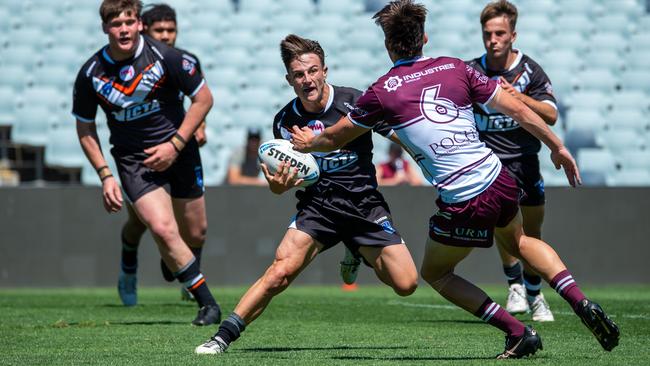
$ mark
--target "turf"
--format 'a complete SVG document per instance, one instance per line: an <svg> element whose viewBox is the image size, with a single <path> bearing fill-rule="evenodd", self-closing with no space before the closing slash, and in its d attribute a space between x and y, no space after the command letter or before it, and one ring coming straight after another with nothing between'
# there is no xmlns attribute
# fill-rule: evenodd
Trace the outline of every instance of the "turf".
<svg viewBox="0 0 650 366"><path fill-rule="evenodd" d="M213 334L216 327L195 328L189 324L196 312L195 304L181 303L177 288L140 288L138 306L131 308L121 307L115 289L98 288L84 289L0 289L0 365L54 365L58 364L167 365L215 364L228 365L335 365L444 364L481 365L511 363L562 365L650 365L650 286L588 287L584 290L611 314L622 330L621 344L612 353L604 352L559 296L547 289L546 296L555 312L556 322L535 325L543 339L545 349L531 358L520 361L496 361L492 358L503 349L503 337L500 332L452 306L423 285L412 297L400 298L384 287L363 286L357 292L343 292L337 287L292 287L274 300L265 313L245 331L242 338L231 346L226 354L215 356L194 356L193 349ZM244 288L215 288L215 292L226 315L233 309ZM486 287L493 298L503 303L506 290L502 287ZM531 320L526 315L519 317L527 323Z"/></svg>

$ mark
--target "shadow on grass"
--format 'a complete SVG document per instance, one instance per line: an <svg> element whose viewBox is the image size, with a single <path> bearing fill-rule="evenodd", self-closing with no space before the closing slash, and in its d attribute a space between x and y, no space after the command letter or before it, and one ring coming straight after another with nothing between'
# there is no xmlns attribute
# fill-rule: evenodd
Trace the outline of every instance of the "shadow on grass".
<svg viewBox="0 0 650 366"><path fill-rule="evenodd" d="M125 306L121 304L113 303L100 305L100 307L111 308L122 308L127 309L146 308L150 308L163 307L161 308L172 307L182 308L189 307L196 307L196 303L192 302L186 302L184 303L180 302L175 303L160 303L142 304L138 304L134 306Z"/></svg>
<svg viewBox="0 0 650 366"><path fill-rule="evenodd" d="M128 321L110 322L109 325L123 325L125 326L138 325L190 325L190 321L183 321L161 320L154 320L152 321Z"/></svg>
<svg viewBox="0 0 650 366"><path fill-rule="evenodd" d="M407 347L401 346L333 346L329 347L266 347L244 348L240 349L241 352L281 352L304 351L312 351L335 350L385 350L390 349L394 350L403 349L407 349Z"/></svg>
<svg viewBox="0 0 650 366"><path fill-rule="evenodd" d="M484 360L494 360L494 357L486 357L464 356L453 357L449 356L443 356L437 357L433 356L429 357L411 357L407 356L401 357L375 357L353 356L336 356L331 359L342 360L352 360L375 361L443 361Z"/></svg>

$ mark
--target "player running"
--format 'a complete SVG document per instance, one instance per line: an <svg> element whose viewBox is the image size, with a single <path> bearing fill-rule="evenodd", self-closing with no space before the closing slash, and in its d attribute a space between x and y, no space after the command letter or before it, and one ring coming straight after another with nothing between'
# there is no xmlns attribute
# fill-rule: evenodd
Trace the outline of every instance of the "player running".
<svg viewBox="0 0 650 366"><path fill-rule="evenodd" d="M517 7L505 0L500 0L489 4L483 9L480 19L486 53L466 63L493 79L501 81L501 88L525 104L542 118L549 125L555 124L558 114L556 103L550 80L543 70L536 62L519 50L512 48L517 36L515 28L518 14ZM545 199L544 182L540 172L538 153L541 146L540 141L510 117L481 104L474 104L474 115L480 138L499 158L525 194L520 201L523 229L527 236L541 239ZM502 246L497 246L509 286L506 309L510 313L524 313L530 310L534 321L553 321L554 317L541 291L541 277L528 266L524 266L522 275L522 266L519 260L506 252Z"/></svg>
<svg viewBox="0 0 650 366"><path fill-rule="evenodd" d="M127 200L126 205L128 218L122 228L121 235L122 240L121 263L121 270L118 280L118 292L124 305L132 306L137 304L137 256L141 238L146 230L146 225L141 222L131 204ZM207 218L204 197L202 196L187 205L178 200L173 200L178 205L185 205L186 214L178 222L180 233L194 255L200 269L202 249L205 241L207 226ZM166 4L157 4L148 7L142 14L143 33L174 48L177 34L176 11ZM207 142L205 131L205 121L203 121L194 133L194 137L200 147ZM161 258L161 267L164 278L171 283L176 279ZM200 62L196 56L186 51L176 48L195 63L197 72L202 73ZM181 297L184 301L193 299L192 295L185 287L181 285Z"/></svg>
<svg viewBox="0 0 650 366"><path fill-rule="evenodd" d="M415 291L417 284L417 270L408 249L393 225L389 209L382 195L378 192L374 166L372 162L372 134L367 130L336 151L315 155L320 167L321 175L318 181L304 190L296 191L298 213L293 217L288 229L277 250L275 260L262 277L245 293L232 313L222 322L215 336L194 350L199 354L215 354L224 352L232 342L239 338L242 331L261 314L275 296L282 292L319 253L341 242L353 252L358 252L371 264L380 280L390 286L399 296L407 296ZM324 52L318 42L289 34L280 44L281 56L287 71L286 79L298 96L279 111L272 124L275 138L290 139L290 129L301 127L318 133L334 123L351 111L361 92L355 89L330 85L326 81L327 73ZM282 164L274 175L263 165L263 169L271 191L276 194L281 194L303 182L294 178L297 170ZM392 133L388 127L377 131L385 135Z"/></svg>
<svg viewBox="0 0 650 366"><path fill-rule="evenodd" d="M473 103L483 104L511 117L551 149L551 158L557 168L563 167L572 187L580 183L580 176L573 157L537 114L520 101L499 87L498 83L458 59L448 57L430 58L422 55L422 48L427 39L424 29L427 8L410 0L398 0L389 3L373 17L385 33L385 45L394 66L388 73L378 79L358 100L355 109L337 123L316 136L309 129L293 127L292 140L296 149L303 152L335 150L382 122L389 124L401 140L414 154L415 160L439 193L436 203L439 210L430 220L429 237L421 270L422 277L446 299L506 333L506 348L497 358L518 358L532 354L543 347L540 336L504 310L479 288L454 273L454 268L476 247L491 247L494 234L499 238L498 243L512 255L521 259L544 278L567 301L604 348L609 351L618 344L619 331L614 322L609 319L600 306L586 298L556 252L544 242L524 235L519 207L519 188L494 153L479 140L471 107Z"/></svg>
<svg viewBox="0 0 650 366"><path fill-rule="evenodd" d="M204 211L202 168L196 140L191 137L212 106L212 96L192 57L139 33L142 29L141 15L142 3L137 0L103 0L100 9L103 30L108 36L108 44L93 55L80 69L74 88L73 108L80 143L91 164L95 167L102 182L102 196L105 209L111 214L122 209L122 193L101 151L94 121L98 104L105 111L111 133L112 154L116 162L123 187L138 216L151 232L166 265L194 296L200 308L197 316L192 323L198 326L220 322L220 309L210 292L196 259L181 236L179 225L175 217L199 218L199 213ZM185 114L182 95L190 97L192 104Z"/></svg>

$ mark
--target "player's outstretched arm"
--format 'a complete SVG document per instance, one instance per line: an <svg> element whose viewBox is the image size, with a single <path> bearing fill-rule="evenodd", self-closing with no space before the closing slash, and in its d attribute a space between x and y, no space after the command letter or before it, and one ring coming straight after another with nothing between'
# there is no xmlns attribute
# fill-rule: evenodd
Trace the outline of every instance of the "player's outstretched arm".
<svg viewBox="0 0 650 366"><path fill-rule="evenodd" d="M297 187L304 182L304 179L294 179L299 169L295 168L291 169L290 164L286 164L282 161L278 166L277 171L272 175L265 163L261 163L260 166L269 184L269 189L274 193L279 195L295 187Z"/></svg>
<svg viewBox="0 0 650 366"><path fill-rule="evenodd" d="M301 129L293 125L291 141L295 150L305 153L315 151L322 152L335 151L369 130L352 123L347 116L343 116L336 124L327 128L318 136L314 136L310 129L306 128Z"/></svg>
<svg viewBox="0 0 650 366"><path fill-rule="evenodd" d="M121 209L123 200L121 190L110 170L107 165L101 149L95 123L82 122L77 120L76 126L79 140L82 148L91 165L96 169L102 182L102 188L103 204L106 211L110 213L119 211Z"/></svg>
<svg viewBox="0 0 650 366"><path fill-rule="evenodd" d="M520 125L550 148L552 161L557 169L564 168L565 173L571 186L575 187L578 184L582 184L578 167L570 152L566 148L558 137L551 131L542 118L523 103L508 93L498 89L497 93L493 99L488 103L489 107L509 116L519 123Z"/></svg>
<svg viewBox="0 0 650 366"><path fill-rule="evenodd" d="M550 104L536 100L533 98L516 90L505 78L501 77L500 80L502 89L510 94L524 103L544 120L546 124L553 126L556 122L558 117L558 111Z"/></svg>

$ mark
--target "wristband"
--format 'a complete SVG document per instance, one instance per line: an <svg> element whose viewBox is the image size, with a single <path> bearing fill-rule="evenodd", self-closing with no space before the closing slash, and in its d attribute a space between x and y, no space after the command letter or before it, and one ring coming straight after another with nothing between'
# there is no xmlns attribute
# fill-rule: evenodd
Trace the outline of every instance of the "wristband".
<svg viewBox="0 0 650 366"><path fill-rule="evenodd" d="M99 168L98 167L97 171L101 181L104 181L107 177L112 176L112 174L108 166L104 166Z"/></svg>
<svg viewBox="0 0 650 366"><path fill-rule="evenodd" d="M114 176L110 173L109 174L105 175L102 177L100 179L101 182L105 181L107 178L112 177Z"/></svg>
<svg viewBox="0 0 650 366"><path fill-rule="evenodd" d="M176 151L180 153L180 152L185 146L187 142L186 142L184 138L177 133L172 137L170 141L171 143L174 147Z"/></svg>
<svg viewBox="0 0 650 366"><path fill-rule="evenodd" d="M100 173L103 169L107 169L110 168L106 165L105 165L103 166L102 166L96 169L96 171L99 175Z"/></svg>

